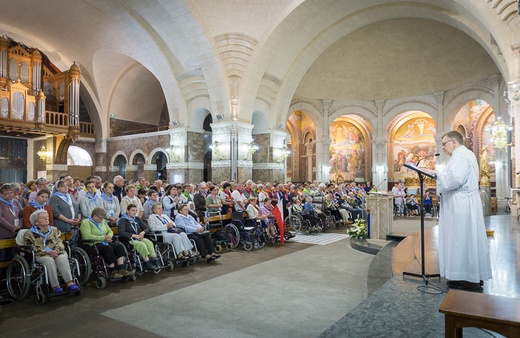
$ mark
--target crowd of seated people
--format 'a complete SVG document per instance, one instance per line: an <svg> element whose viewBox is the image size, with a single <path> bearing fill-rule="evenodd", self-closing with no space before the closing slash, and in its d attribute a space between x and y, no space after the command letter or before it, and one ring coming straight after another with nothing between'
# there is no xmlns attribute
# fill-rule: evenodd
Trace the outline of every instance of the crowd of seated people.
<svg viewBox="0 0 520 338"><path fill-rule="evenodd" d="M313 182L297 183L256 183L251 180L239 183L225 182L218 184L203 182L196 184L167 184L159 180L151 184L142 178L135 182L118 175L108 182L97 176L89 176L84 180L67 175L52 183L42 178L23 184L0 184L0 239L14 238L21 228L32 229L41 222L30 217L39 211L42 215L40 233L48 222L48 229L56 229L54 234L70 232L77 227L83 240L80 244L91 256L96 251L102 256L108 267L111 279L129 277L133 273L123 264L126 253L122 243L114 239L114 228L117 228L119 238L128 240L142 260L145 270L158 269L160 264L154 245L145 235L149 232L161 233L165 243L171 243L178 259L192 260L197 252L206 262L213 262L221 258L216 252L210 233L205 227L205 218L209 216L208 212L224 215L242 211L247 216L258 221L266 227L268 236L277 239L275 225L292 213L302 214L316 226L325 221L324 213L341 223L352 223L354 219L365 216L365 198L369 190L363 185L353 183L331 184ZM68 278L67 272L55 261L56 269ZM75 289L68 279L65 288ZM54 259L63 254L59 252Z"/></svg>

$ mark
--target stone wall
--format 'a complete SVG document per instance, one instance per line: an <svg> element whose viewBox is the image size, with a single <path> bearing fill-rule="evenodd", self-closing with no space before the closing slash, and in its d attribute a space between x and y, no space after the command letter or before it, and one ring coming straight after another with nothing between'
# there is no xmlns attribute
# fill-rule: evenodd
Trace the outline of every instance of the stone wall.
<svg viewBox="0 0 520 338"><path fill-rule="evenodd" d="M156 131L158 127L157 125L149 124L138 122L131 121L112 118L110 121L110 137L129 135L133 134L137 134L143 131L143 130Z"/></svg>

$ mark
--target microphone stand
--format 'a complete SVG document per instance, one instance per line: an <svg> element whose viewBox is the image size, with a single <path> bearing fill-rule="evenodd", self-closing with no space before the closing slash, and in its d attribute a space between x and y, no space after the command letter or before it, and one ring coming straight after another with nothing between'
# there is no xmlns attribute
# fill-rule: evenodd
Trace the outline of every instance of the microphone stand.
<svg viewBox="0 0 520 338"><path fill-rule="evenodd" d="M425 263L425 255L424 232L424 195L423 189L424 181L424 176L427 176L431 178L435 178L435 177L425 172L417 167L422 159L420 159L416 165L411 164L407 163L403 165L411 170L416 171L419 177L420 186L421 202L420 204L421 228L420 236L421 240L421 274L414 273L410 272L403 272L403 276L421 277L428 286L429 282L427 279L437 277L440 279L440 274L429 274L424 271L426 270Z"/></svg>

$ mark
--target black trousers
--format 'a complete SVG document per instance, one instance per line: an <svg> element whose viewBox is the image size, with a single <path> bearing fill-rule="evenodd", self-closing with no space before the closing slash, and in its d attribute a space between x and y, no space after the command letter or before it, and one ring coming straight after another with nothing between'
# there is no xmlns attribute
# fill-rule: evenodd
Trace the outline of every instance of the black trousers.
<svg viewBox="0 0 520 338"><path fill-rule="evenodd" d="M203 234L199 234L191 233L193 234L188 234L188 238L193 239L195 242L197 249L201 255L203 257L209 254L211 254L215 252L215 251L212 240L211 241L211 236L209 233Z"/></svg>
<svg viewBox="0 0 520 338"><path fill-rule="evenodd" d="M125 256L126 253L123 244L115 242L112 242L105 245L101 243L95 244L96 248L97 248L99 253L103 258L108 265L115 264L118 258ZM90 255L95 255L96 253L94 246L88 245L83 245L84 250Z"/></svg>

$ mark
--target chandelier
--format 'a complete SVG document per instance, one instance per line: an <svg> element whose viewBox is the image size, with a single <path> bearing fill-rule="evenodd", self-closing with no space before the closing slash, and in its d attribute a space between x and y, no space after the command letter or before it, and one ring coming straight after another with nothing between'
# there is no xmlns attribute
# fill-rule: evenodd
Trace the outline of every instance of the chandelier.
<svg viewBox="0 0 520 338"><path fill-rule="evenodd" d="M512 129L504 123L499 116L492 124L490 129L491 129L492 140L494 144L496 149L504 149L512 145L508 141L508 131Z"/></svg>

